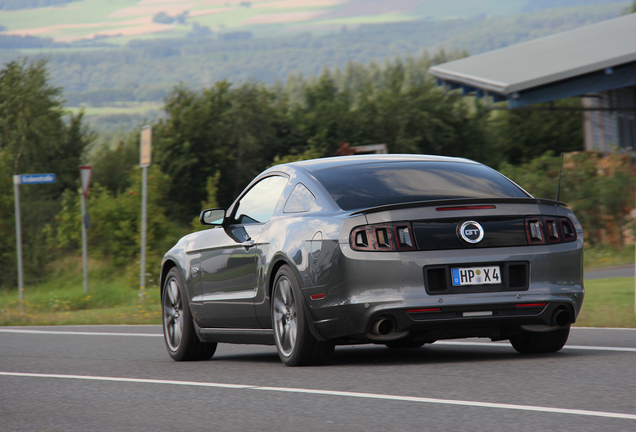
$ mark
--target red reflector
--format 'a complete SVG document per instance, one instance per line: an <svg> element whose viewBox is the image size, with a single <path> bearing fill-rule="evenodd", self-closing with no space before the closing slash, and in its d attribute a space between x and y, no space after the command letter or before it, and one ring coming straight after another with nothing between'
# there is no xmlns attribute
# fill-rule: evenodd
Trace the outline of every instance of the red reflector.
<svg viewBox="0 0 636 432"><path fill-rule="evenodd" d="M435 209L438 211L448 211L469 210L490 209L496 209L496 205L484 205L482 206L468 206L446 207L439 207Z"/></svg>
<svg viewBox="0 0 636 432"><path fill-rule="evenodd" d="M425 309L415 309L407 310L408 313L412 313L429 312L436 312L442 310L439 308L427 308Z"/></svg>
<svg viewBox="0 0 636 432"><path fill-rule="evenodd" d="M517 304L516 307L543 307L547 305L547 303L531 303L527 304Z"/></svg>
<svg viewBox="0 0 636 432"><path fill-rule="evenodd" d="M319 300L324 298L325 297L325 293L320 293L322 294L315 294L310 296L311 299L314 300Z"/></svg>

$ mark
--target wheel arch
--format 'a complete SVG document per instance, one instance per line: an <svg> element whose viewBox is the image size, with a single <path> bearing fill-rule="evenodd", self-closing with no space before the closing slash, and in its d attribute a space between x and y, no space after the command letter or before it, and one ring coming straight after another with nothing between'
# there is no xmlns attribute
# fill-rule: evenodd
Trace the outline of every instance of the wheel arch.
<svg viewBox="0 0 636 432"><path fill-rule="evenodd" d="M273 261L267 279L267 296L269 300L268 302L271 306L274 285L279 269L285 265L287 265L294 274L299 284L299 288L302 292L303 287L301 274L296 265L284 255L280 254ZM309 306L302 295L299 301L300 301L306 316L309 329L311 333L317 341L325 341L325 339L317 330L314 323L314 319Z"/></svg>
<svg viewBox="0 0 636 432"><path fill-rule="evenodd" d="M165 282L168 274L172 268L178 267L176 263L172 260L168 259L163 263L161 271L160 284L160 294L161 298L162 298L164 287Z"/></svg>
<svg viewBox="0 0 636 432"><path fill-rule="evenodd" d="M267 279L266 288L267 298L271 301L275 279L280 268L285 265L289 266L295 274L300 284L301 280L298 270L284 254L280 253L275 258L270 266L270 268Z"/></svg>

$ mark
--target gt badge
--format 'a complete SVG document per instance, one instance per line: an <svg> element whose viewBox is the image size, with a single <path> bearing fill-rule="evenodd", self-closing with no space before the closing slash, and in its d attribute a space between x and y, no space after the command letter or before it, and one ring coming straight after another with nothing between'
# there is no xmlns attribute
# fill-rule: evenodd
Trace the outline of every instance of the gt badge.
<svg viewBox="0 0 636 432"><path fill-rule="evenodd" d="M461 239L468 243L472 244L476 244L480 242L484 236L484 231L482 227L478 222L474 221L466 221L458 226L458 234Z"/></svg>

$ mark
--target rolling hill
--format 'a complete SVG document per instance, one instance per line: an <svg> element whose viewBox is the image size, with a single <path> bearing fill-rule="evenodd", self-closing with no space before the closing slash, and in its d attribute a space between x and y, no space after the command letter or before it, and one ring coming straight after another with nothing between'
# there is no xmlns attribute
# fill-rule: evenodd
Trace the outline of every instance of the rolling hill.
<svg viewBox="0 0 636 432"><path fill-rule="evenodd" d="M193 34L223 35L235 33L258 36L278 36L301 32L321 33L368 24L407 22L422 20L434 21L483 17L494 17L562 7L578 7L595 4L622 4L626 2L606 0L530 0L488 0L484 1L462 0L257 0L249 1L203 0L0 0L0 24L4 28L0 35L50 38L54 43L68 43L106 40L110 43L121 45L138 38L183 37Z"/></svg>
<svg viewBox="0 0 636 432"><path fill-rule="evenodd" d="M270 85L287 80L290 74L300 74L305 77L319 75L324 67L345 69L350 62L366 63L437 53L441 50L473 54L498 48L618 16L632 4L628 1L596 0L327 0L260 0L254 1L194 0L0 0L0 65L23 58L47 60L52 83L63 88L68 107L86 107L88 118L97 129L124 128L156 114L163 98L180 82L193 89L208 87L221 80L237 83L256 81Z"/></svg>

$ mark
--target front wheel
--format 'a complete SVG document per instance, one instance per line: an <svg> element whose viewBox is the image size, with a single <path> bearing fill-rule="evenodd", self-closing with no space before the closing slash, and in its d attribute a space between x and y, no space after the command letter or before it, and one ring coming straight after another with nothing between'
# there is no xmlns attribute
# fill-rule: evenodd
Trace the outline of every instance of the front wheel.
<svg viewBox="0 0 636 432"><path fill-rule="evenodd" d="M177 268L172 268L167 275L162 294L162 308L164 340L170 356L176 361L187 361L206 360L212 357L217 347L217 343L205 343L200 341L195 331L182 278Z"/></svg>
<svg viewBox="0 0 636 432"><path fill-rule="evenodd" d="M563 348L568 339L570 330L570 326L566 326L555 330L544 332L532 332L523 330L518 334L510 338L510 342L514 349L520 353L527 354L552 353L556 352Z"/></svg>
<svg viewBox="0 0 636 432"><path fill-rule="evenodd" d="M334 349L334 344L327 342L318 341L310 332L302 301L299 285L295 276L287 265L281 267L276 276L272 296L272 322L277 350L281 361L288 366L298 366L323 364L329 360Z"/></svg>

